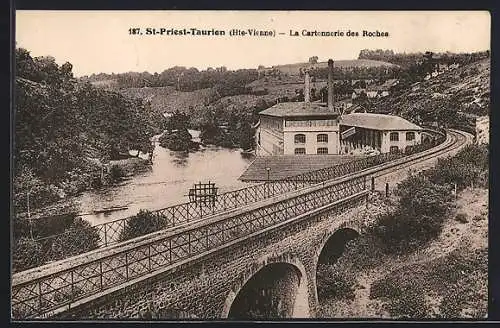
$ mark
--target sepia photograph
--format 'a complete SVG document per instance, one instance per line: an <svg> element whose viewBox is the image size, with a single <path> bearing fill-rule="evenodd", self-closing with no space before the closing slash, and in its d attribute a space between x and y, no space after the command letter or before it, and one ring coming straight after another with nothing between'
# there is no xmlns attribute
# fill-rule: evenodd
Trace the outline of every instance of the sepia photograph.
<svg viewBox="0 0 500 328"><path fill-rule="evenodd" d="M214 11L150 10L124 11L16 10L14 20L12 107L11 248L11 321L67 321L155 320L196 321L208 320L271 321L280 319L339 320L486 320L488 316L488 263L491 17L489 11Z"/></svg>

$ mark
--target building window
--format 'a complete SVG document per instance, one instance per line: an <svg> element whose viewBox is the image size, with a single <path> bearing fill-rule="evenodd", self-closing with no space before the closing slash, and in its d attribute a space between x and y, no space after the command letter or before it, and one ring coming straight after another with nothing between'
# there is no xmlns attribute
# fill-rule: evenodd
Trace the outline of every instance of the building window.
<svg viewBox="0 0 500 328"><path fill-rule="evenodd" d="M407 132L406 135L406 139L407 141L411 141L415 139L415 133L413 132Z"/></svg>
<svg viewBox="0 0 500 328"><path fill-rule="evenodd" d="M258 136L258 144L261 145L261 135L259 131Z"/></svg>
<svg viewBox="0 0 500 328"><path fill-rule="evenodd" d="M294 153L297 154L305 154L306 152L305 148L295 148Z"/></svg>
<svg viewBox="0 0 500 328"><path fill-rule="evenodd" d="M306 141L306 136L303 134L297 134L294 136L294 140L295 144L304 144Z"/></svg>
<svg viewBox="0 0 500 328"><path fill-rule="evenodd" d="M390 153L397 153L399 150L398 146L391 146L390 149Z"/></svg>
<svg viewBox="0 0 500 328"><path fill-rule="evenodd" d="M405 152L407 153L412 152L414 147L410 145L405 147Z"/></svg>
<svg viewBox="0 0 500 328"><path fill-rule="evenodd" d="M320 147L322 148L317 148L317 154L328 154L328 148L324 147Z"/></svg>
<svg viewBox="0 0 500 328"><path fill-rule="evenodd" d="M390 135L390 141L399 141L399 133L397 132L391 132Z"/></svg>
<svg viewBox="0 0 500 328"><path fill-rule="evenodd" d="M317 137L317 142L320 143L327 143L328 141L328 135L326 134L318 134Z"/></svg>

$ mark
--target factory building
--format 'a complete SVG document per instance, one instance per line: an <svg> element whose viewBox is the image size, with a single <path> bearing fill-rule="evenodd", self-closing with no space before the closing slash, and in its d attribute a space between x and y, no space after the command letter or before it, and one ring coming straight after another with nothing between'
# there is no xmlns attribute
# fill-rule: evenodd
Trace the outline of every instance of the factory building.
<svg viewBox="0 0 500 328"><path fill-rule="evenodd" d="M256 130L257 156L298 155L351 154L368 149L381 153L400 151L407 151L416 145L421 143L421 136L422 128L398 116L368 113L354 113L342 115L343 111L342 106L334 104L333 75L333 60L328 60L328 100L327 104L309 101L310 95L310 87L309 74L305 72L304 102L287 102L279 103L259 113L260 119Z"/></svg>
<svg viewBox="0 0 500 328"><path fill-rule="evenodd" d="M349 154L357 150L365 149L368 147L381 153L404 151L409 151L416 145L421 143L421 136L422 128L398 116L370 113L351 113L353 114L343 115L339 123L340 139L340 150L339 154Z"/></svg>

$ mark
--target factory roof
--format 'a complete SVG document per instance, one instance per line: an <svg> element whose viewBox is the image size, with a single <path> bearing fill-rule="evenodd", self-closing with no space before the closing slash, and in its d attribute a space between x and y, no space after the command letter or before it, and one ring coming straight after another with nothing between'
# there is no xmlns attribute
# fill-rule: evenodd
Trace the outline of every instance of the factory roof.
<svg viewBox="0 0 500 328"><path fill-rule="evenodd" d="M267 168L269 168L269 180L279 180L305 173L325 168L355 160L364 156L342 155L279 155L277 156L268 156L256 157L254 161L249 165L245 171L238 179L242 181L267 181Z"/></svg>
<svg viewBox="0 0 500 328"><path fill-rule="evenodd" d="M284 103L279 103L267 109L260 112L259 115L265 115L279 117L289 117L312 116L326 116L335 117L339 115L339 113L330 111L326 105L327 104L321 103L289 102L282 102Z"/></svg>
<svg viewBox="0 0 500 328"><path fill-rule="evenodd" d="M377 130L421 130L422 128L415 124L410 122L407 120L397 116L391 115L380 114L372 113L350 113L352 114L343 115L340 120L339 124L344 125L359 127Z"/></svg>

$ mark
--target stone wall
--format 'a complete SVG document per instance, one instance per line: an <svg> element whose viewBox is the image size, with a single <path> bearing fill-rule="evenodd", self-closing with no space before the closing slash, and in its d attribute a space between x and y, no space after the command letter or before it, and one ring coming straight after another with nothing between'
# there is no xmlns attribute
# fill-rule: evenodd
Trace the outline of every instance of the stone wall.
<svg viewBox="0 0 500 328"><path fill-rule="evenodd" d="M360 232L366 212L366 196L313 217L308 217L285 226L246 240L197 260L186 263L169 271L141 281L133 285L116 291L98 299L61 314L56 319L127 319L138 318L149 319L186 318L215 319L226 318L236 296L250 278L269 263L287 263L293 265L300 273L299 290L303 290L303 295L306 304L297 304L303 309L294 312L314 317L317 308L316 269L319 254L330 236L338 229L348 227Z"/></svg>

